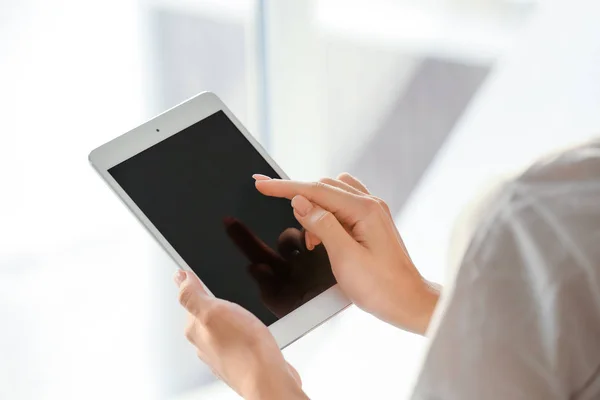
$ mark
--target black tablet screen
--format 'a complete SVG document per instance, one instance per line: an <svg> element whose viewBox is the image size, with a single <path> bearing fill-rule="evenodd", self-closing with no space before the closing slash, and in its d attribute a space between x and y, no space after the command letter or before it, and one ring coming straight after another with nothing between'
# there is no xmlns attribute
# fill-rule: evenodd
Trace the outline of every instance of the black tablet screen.
<svg viewBox="0 0 600 400"><path fill-rule="evenodd" d="M109 169L111 175L170 244L215 295L243 306L268 325L272 323L336 283L325 250L320 246L310 252L305 249L303 232L294 217L289 200L264 197L256 190L251 174L258 173L277 178L277 174L223 112L218 112Z"/></svg>

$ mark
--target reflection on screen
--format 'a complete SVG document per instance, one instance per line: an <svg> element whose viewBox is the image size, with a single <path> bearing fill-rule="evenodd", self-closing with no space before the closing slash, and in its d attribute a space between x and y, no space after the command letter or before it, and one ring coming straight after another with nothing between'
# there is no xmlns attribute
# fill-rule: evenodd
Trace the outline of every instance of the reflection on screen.
<svg viewBox="0 0 600 400"><path fill-rule="evenodd" d="M259 173L274 177L280 177L253 147L223 112L221 110L108 170L112 176L176 251L216 296L236 303L246 308L268 325L272 323L336 283L324 248L320 246L309 253L305 247L303 231L295 219L288 200L265 197L256 190L251 174Z"/></svg>

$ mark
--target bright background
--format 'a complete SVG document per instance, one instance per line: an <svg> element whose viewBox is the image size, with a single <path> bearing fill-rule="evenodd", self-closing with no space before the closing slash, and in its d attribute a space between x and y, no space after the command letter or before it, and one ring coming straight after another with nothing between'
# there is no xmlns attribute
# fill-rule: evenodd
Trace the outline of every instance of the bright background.
<svg viewBox="0 0 600 400"><path fill-rule="evenodd" d="M171 278L175 266L89 167L86 156L92 149L202 90L215 91L294 179L313 179L348 171L362 178L375 193L388 200L414 259L426 277L442 282L454 220L482 187L518 169L548 151L594 137L600 130L600 4L594 0L372 0L368 1L312 0L1 0L0 5L0 287L0 399L236 399L198 360L182 335L184 319ZM417 373L425 339L397 331L353 307L285 350L286 357L301 372L307 393L314 398L406 398Z"/></svg>

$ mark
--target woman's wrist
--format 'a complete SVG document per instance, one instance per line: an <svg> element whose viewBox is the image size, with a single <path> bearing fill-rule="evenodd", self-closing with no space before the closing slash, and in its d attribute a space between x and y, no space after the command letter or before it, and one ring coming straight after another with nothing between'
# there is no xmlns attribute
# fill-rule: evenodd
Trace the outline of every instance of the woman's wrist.
<svg viewBox="0 0 600 400"><path fill-rule="evenodd" d="M305 393L296 384L296 387L282 388L275 390L271 387L269 390L265 390L261 392L255 392L244 398L247 400L279 400L283 399L296 400L309 400Z"/></svg>
<svg viewBox="0 0 600 400"><path fill-rule="evenodd" d="M407 296L407 292L403 293L402 297L393 301L389 308L391 308L387 318L384 316L380 318L401 329L421 335L425 335L440 295L440 287L422 278L419 284L414 286L409 295ZM407 297L411 299L407 303Z"/></svg>
<svg viewBox="0 0 600 400"><path fill-rule="evenodd" d="M256 374L252 374L251 382L247 386L245 393L241 393L246 400L275 400L277 399L304 400L308 399L300 385L287 370L279 374L269 370L268 366L259 369Z"/></svg>
<svg viewBox="0 0 600 400"><path fill-rule="evenodd" d="M309 399L298 384L294 381L277 384L270 384L258 385L253 388L250 393L245 394L243 397L247 400L277 400L281 399L300 400L307 400Z"/></svg>
<svg viewBox="0 0 600 400"><path fill-rule="evenodd" d="M425 335L440 296L441 287L438 285L423 279L423 290L421 296L419 303L418 301L419 306L417 311L415 324L416 328L416 333L423 335Z"/></svg>

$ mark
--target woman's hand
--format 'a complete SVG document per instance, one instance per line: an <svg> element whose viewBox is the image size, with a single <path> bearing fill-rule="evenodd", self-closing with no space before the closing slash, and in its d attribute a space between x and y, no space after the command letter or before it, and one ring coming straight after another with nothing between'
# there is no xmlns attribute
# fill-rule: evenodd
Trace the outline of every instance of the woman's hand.
<svg viewBox="0 0 600 400"><path fill-rule="evenodd" d="M311 247L322 241L328 253L334 274L343 291L357 306L381 319L406 330L421 334L425 333L440 293L419 274L411 260L394 223L387 205L380 199L370 195L362 183L348 174L341 174L337 180L325 179L319 182L309 183L268 178L260 175L255 176L257 189L265 195L291 199L295 216L309 234L307 238Z"/></svg>
<svg viewBox="0 0 600 400"><path fill-rule="evenodd" d="M301 383L299 375L285 360L274 338L266 326L248 311L233 303L212 297L208 294L195 274L189 271L178 270L175 276L175 281L179 288L179 300L189 313L185 336L196 347L198 357L212 368L213 372L245 399L308 399L301 389Z"/></svg>

